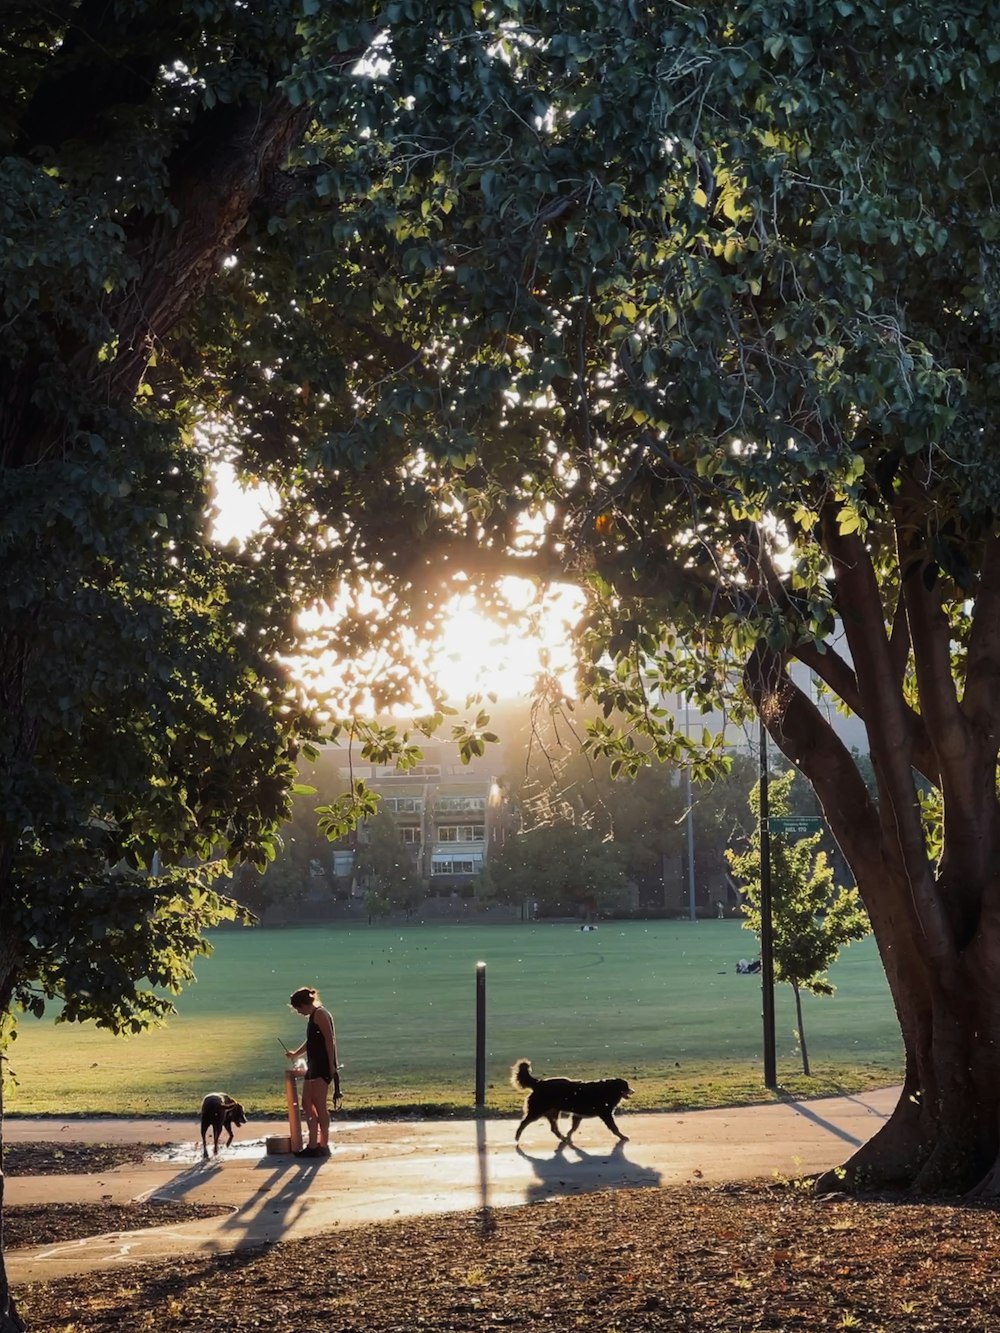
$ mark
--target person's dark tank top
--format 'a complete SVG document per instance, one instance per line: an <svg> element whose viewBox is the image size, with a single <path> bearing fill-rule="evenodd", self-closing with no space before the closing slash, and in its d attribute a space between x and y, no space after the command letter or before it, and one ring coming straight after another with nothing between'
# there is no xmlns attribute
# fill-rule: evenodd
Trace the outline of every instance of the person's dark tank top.
<svg viewBox="0 0 1000 1333"><path fill-rule="evenodd" d="M323 1033L310 1014L308 1021L306 1039L307 1078L318 1078L331 1079L332 1075L327 1047Z"/></svg>

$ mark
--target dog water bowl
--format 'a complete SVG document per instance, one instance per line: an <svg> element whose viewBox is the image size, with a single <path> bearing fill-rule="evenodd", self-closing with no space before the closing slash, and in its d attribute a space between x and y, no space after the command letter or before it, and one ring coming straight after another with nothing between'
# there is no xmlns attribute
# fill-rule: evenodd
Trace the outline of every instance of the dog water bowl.
<svg viewBox="0 0 1000 1333"><path fill-rule="evenodd" d="M269 1155L274 1155L287 1154L291 1153L291 1140L290 1135L274 1135L267 1137L265 1141L266 1153Z"/></svg>

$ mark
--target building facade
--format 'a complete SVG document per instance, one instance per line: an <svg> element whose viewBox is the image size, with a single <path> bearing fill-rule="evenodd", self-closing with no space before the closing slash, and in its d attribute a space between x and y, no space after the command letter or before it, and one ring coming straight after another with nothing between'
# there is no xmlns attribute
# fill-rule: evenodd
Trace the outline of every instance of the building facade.
<svg viewBox="0 0 1000 1333"><path fill-rule="evenodd" d="M497 745L485 756L463 766L454 743L429 741L423 743L424 761L405 773L392 766L351 764L351 777L363 779L380 798L380 810L392 819L415 868L431 895L472 890L490 859L517 825L516 809L506 785L494 776L501 759ZM355 856L349 848L334 852L337 879L352 875L352 891L361 895L366 887L353 880ZM363 826L356 834L358 844L363 845L367 833ZM339 767L347 768L348 756L339 754Z"/></svg>

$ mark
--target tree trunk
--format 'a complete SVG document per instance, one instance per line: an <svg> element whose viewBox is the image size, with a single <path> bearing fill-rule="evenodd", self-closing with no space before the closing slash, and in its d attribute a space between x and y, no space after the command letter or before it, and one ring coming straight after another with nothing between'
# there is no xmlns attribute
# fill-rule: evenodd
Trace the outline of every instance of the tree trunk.
<svg viewBox="0 0 1000 1333"><path fill-rule="evenodd" d="M1000 999L995 982L1000 969L1000 881L990 869L976 870L989 861L979 849L995 845L994 812L985 805L965 844L946 822L944 855L936 875L928 858L909 756L919 748L907 742L907 729L919 725L889 699L871 702L869 732L879 789L877 805L867 791L853 759L806 695L789 679L780 660L762 648L749 663L747 682L776 744L812 781L830 828L852 870L870 919L901 1029L905 1056L905 1078L900 1102L887 1123L841 1167L821 1178L818 1188L854 1191L893 1189L919 1193L1000 1195ZM866 649L851 645L856 663Z"/></svg>
<svg viewBox="0 0 1000 1333"><path fill-rule="evenodd" d="M4 1257L3 1212L4 1190L2 1121L2 1107L0 1107L0 1333L25 1333L26 1326L18 1314L15 1302L8 1283Z"/></svg>
<svg viewBox="0 0 1000 1333"><path fill-rule="evenodd" d="M4 1139L3 1064L6 1058L2 1046L0 1046L0 1333L25 1333L26 1326L19 1316L7 1278L4 1255L5 1250L4 1227L4 1154L5 1150ZM7 994L10 988L11 968L0 966L0 973L5 979L0 991ZM0 965L5 960L0 959Z"/></svg>
<svg viewBox="0 0 1000 1333"><path fill-rule="evenodd" d="M1000 1013L995 980L1000 959L996 939L988 947L985 930L961 958L958 984L947 985L904 952L895 961L890 982L900 1012L906 1055L906 1073L901 1100L887 1124L847 1162L839 1179L824 1178L820 1185L842 1189L904 1188L917 1193L964 1193L979 1197L1000 1195L1000 1067L996 1058L1000 1043Z"/></svg>
<svg viewBox="0 0 1000 1333"><path fill-rule="evenodd" d="M794 994L797 1020L797 1029L800 1046L803 1074L809 1076L810 1070L807 1047L804 1030L800 987L796 984L791 982Z"/></svg>

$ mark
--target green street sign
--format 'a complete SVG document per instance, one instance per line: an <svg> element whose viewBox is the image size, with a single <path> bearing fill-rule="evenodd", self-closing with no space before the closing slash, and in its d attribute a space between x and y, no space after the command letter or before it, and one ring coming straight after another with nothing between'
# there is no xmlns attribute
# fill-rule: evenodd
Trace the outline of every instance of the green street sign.
<svg viewBox="0 0 1000 1333"><path fill-rule="evenodd" d="M793 839L808 837L813 835L821 830L823 826L823 819L818 816L773 816L768 819L769 832Z"/></svg>

